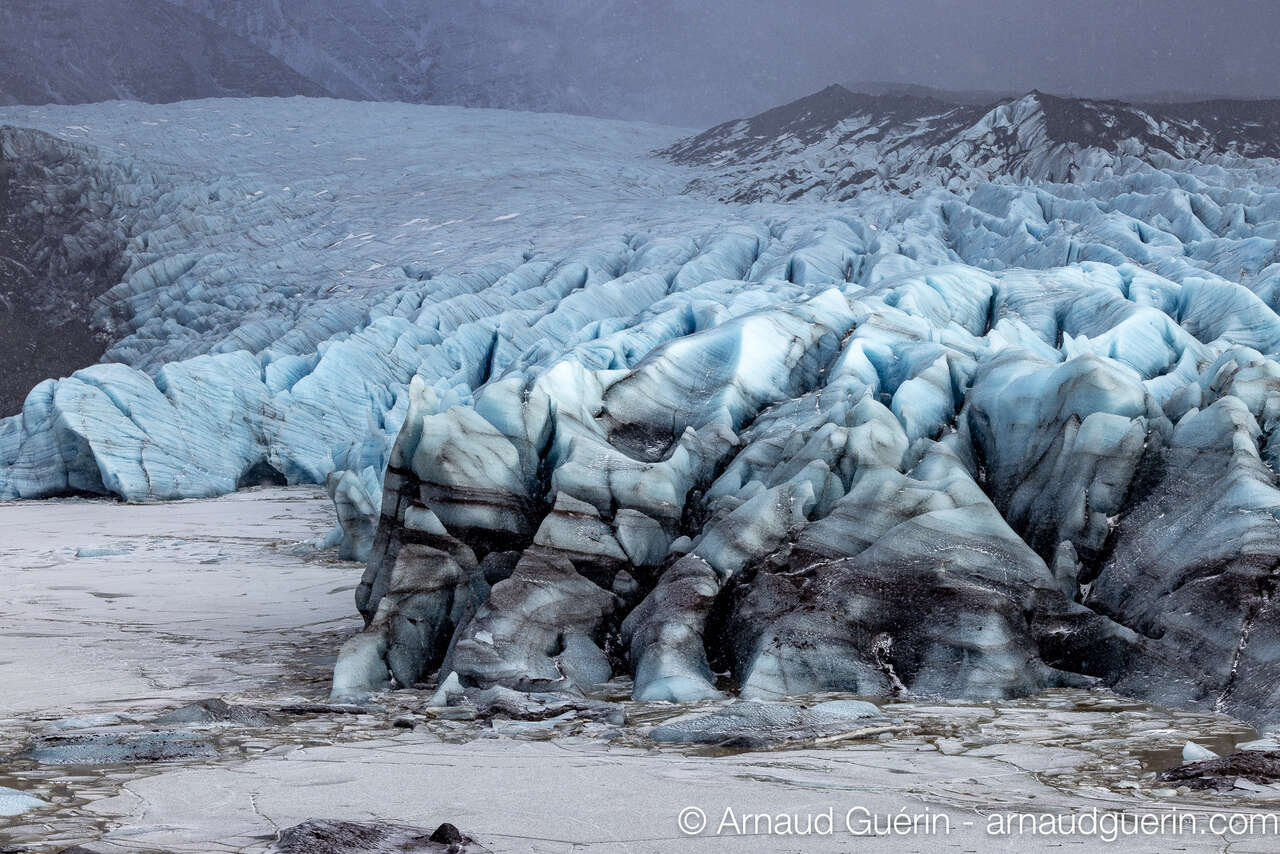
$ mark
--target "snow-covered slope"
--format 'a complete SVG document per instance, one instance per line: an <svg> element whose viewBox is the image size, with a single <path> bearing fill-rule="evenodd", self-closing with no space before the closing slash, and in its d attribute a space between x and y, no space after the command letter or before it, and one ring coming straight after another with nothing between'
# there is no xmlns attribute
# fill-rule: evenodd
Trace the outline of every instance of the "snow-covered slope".
<svg viewBox="0 0 1280 854"><path fill-rule="evenodd" d="M214 494L258 481L326 482L338 508L344 551L370 557L356 600L370 624L342 653L334 684L341 696L458 673L463 683L558 689L629 673L641 698L712 697L723 671L740 692L761 697L825 689L996 697L1093 680L1169 703L1211 705L1252 720L1273 721L1280 696L1280 621L1271 604L1280 552L1280 492L1272 469L1280 452L1280 170L1273 161L1214 154L1197 164L1170 157L1066 183L979 181L996 160L977 161L962 184L908 194L862 191L853 201L734 204L679 193L699 172L650 154L685 134L675 129L560 116L305 100L3 109L0 118L78 145L68 170L114 169L108 219L124 223L123 280L94 300L91 319L111 337L110 360L33 389L20 416L0 421L0 497L88 490L140 500Z"/></svg>
<svg viewBox="0 0 1280 854"><path fill-rule="evenodd" d="M1037 92L983 106L955 103L908 93L864 95L833 85L820 92L747 119L727 122L664 149L664 156L708 172L691 183L689 191L735 201L814 199L846 200L868 190L914 191L942 186L961 191L991 180L1084 182L1159 166L1192 171L1196 165L1239 164L1242 158L1280 158L1280 101L1210 101L1197 103L1140 105L1057 97Z"/></svg>
<svg viewBox="0 0 1280 854"><path fill-rule="evenodd" d="M7 0L0 7L0 104L78 103L122 99L162 102L205 97L325 95L327 90L245 39L188 10L160 0Z"/></svg>

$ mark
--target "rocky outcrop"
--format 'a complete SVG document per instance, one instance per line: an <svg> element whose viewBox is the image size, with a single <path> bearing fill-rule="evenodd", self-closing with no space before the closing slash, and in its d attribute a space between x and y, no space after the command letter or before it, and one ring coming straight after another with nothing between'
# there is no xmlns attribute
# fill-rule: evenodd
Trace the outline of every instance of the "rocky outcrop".
<svg viewBox="0 0 1280 854"><path fill-rule="evenodd" d="M0 55L5 59L0 74L0 104L38 104L128 100L163 102L200 98L266 96L324 96L328 91L265 51L206 18L164 0L96 0L90 4L68 0L13 0L0 9Z"/></svg>
<svg viewBox="0 0 1280 854"><path fill-rule="evenodd" d="M64 376L97 361L110 341L105 329L92 323L92 301L118 282L127 266L125 247L129 234L128 216L122 216L117 194L125 193L131 181L126 169L104 160L92 149L74 145L37 131L0 126L0 323L6 331L0 342L0 416L17 413L30 389L48 376Z"/></svg>
<svg viewBox="0 0 1280 854"><path fill-rule="evenodd" d="M276 841L271 850L275 854L379 854L383 852L404 852L408 854L463 854L472 841L451 824L444 823L431 832L410 826L380 822L356 822L326 819L314 819L279 831Z"/></svg>
<svg viewBox="0 0 1280 854"><path fill-rule="evenodd" d="M690 182L686 192L740 202L771 200L846 200L868 191L912 192L939 187L955 190L972 189L989 181L1080 183L1156 168L1233 164L1244 158L1280 158L1280 101L1209 101L1193 103L1140 104L1061 97L1035 92L981 104L947 102L925 94L905 92L866 95L835 86L748 118L723 123L664 149L660 153L678 163L698 167L701 174Z"/></svg>

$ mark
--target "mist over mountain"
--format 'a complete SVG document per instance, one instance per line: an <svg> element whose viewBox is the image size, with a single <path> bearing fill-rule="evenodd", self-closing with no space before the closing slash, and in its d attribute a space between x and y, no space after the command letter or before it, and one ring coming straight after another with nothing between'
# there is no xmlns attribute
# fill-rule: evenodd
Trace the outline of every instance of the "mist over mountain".
<svg viewBox="0 0 1280 854"><path fill-rule="evenodd" d="M119 99L161 102L208 97L325 95L329 92L264 51L197 14L161 0L8 0L0 6L0 104L82 103Z"/></svg>
<svg viewBox="0 0 1280 854"><path fill-rule="evenodd" d="M695 4L664 0L463 0L449 4L388 0L7 0L0 13L1 100L9 103L59 103L117 98L158 101L215 96L326 94L341 98L577 113L697 127L756 113L839 81L904 81L850 85L869 94L916 94L962 104L988 103L1035 89L1064 95L1150 101L1271 96L1276 88L1271 58L1276 22L1265 4L1228 0L1211 8L1181 0L1118 7L1096 0L1057 5L993 0L979 10L933 0L907 0L894 4L808 0L784 6L764 0L704 0Z"/></svg>
<svg viewBox="0 0 1280 854"><path fill-rule="evenodd" d="M522 0L425 4L404 0L175 0L258 45L340 97L361 100L400 101L572 113L692 125L766 107L805 91L766 60L774 35L761 27L771 11L763 0L708 0L694 5L670 0L565 0L553 3Z"/></svg>
<svg viewBox="0 0 1280 854"><path fill-rule="evenodd" d="M894 96L927 99L957 105L987 105L1021 95L1021 92L1010 90L953 90L915 84L889 81L854 81L838 87L853 93L874 96Z"/></svg>
<svg viewBox="0 0 1280 854"><path fill-rule="evenodd" d="M919 97L960 105L988 105L1021 97L1026 91L1011 89L969 89L965 90L941 88L912 83L877 80L861 80L844 83L842 87L854 93L870 95L890 95ZM1234 96L1223 92L1194 89L1175 90L1171 89L1147 90L1143 89L1109 95L1108 99L1137 104L1181 104L1214 101L1253 100L1270 100L1265 96L1249 97Z"/></svg>
<svg viewBox="0 0 1280 854"><path fill-rule="evenodd" d="M760 58L771 36L760 27L769 6L761 0L711 0L693 7L670 0L642 3L635 0L430 4L398 0L94 0L13 0L0 9L0 104L79 103L118 99L160 102L211 97L324 95L353 100L396 101L573 113L696 126L761 109L809 90ZM694 51L674 34L698 40Z"/></svg>

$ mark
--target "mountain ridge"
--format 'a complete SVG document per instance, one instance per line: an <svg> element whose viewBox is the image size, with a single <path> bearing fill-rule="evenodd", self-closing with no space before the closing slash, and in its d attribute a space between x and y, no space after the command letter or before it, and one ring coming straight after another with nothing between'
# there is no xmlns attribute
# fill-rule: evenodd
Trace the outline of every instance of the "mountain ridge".
<svg viewBox="0 0 1280 854"><path fill-rule="evenodd" d="M706 174L692 181L688 191L739 202L817 198L840 201L867 190L910 192L923 188L972 186L993 179L1075 182L1163 164L1165 159L1213 161L1235 157L1280 158L1280 100L1223 100L1162 104L1140 104L1052 95L1038 91L986 105L956 104L918 93L862 94L834 84L818 92L748 118L722 123L657 152L675 162L700 168Z"/></svg>
<svg viewBox="0 0 1280 854"><path fill-rule="evenodd" d="M326 96L330 92L269 54L200 15L163 0L97 0L90 4L61 0L34 3L29 0L9 0L0 10L0 104L45 103L83 103L113 100L136 100L157 103L208 97L289 96ZM84 44L96 44L95 50L85 51Z"/></svg>

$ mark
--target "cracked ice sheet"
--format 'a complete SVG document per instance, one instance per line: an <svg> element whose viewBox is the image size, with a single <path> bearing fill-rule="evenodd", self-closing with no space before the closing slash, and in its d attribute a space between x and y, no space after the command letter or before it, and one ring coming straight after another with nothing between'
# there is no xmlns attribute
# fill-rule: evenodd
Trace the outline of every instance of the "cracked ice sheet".
<svg viewBox="0 0 1280 854"><path fill-rule="evenodd" d="M57 851L77 842L101 853L263 851L276 829L314 817L387 820L427 826L450 820L495 852L808 851L1028 850L1027 840L986 837L978 810L1144 808L1162 801L1121 788L1139 778L1134 750L1156 744L1177 750L1191 737L1222 751L1213 730L1227 743L1254 736L1221 716L1172 712L1077 690L998 705L896 703L885 710L909 731L874 743L714 757L679 750L647 750L636 726L628 726L620 743L566 734L542 741L497 736L482 725L440 720L406 733L390 725L395 716L419 710L420 696L398 691L380 698L388 710L363 716L326 716L225 733L226 752L216 760L105 768L94 774L60 768L0 768L0 782L48 799L53 806L8 821L0 836L23 852ZM198 698L239 694L272 705L299 688L298 635L356 626L348 611L356 567L295 556L289 546L324 534L329 524L327 502L318 488L258 489L218 499L143 506L71 499L0 505L0 558L8 583L0 601L0 717L37 718L112 710L141 717ZM951 818L951 837L904 837L852 843L847 835L818 839L680 837L674 822L680 808L695 805L718 817L728 805L740 811L794 812L857 806L879 813L932 811ZM636 722L666 720L683 707L635 705ZM1218 837L1181 837L1178 850L1220 850ZM1268 850L1274 840L1239 840L1235 852ZM1171 840L1152 839L1125 850L1170 851ZM1239 793L1209 804L1244 809ZM15 721L4 721L0 736L21 736ZM1174 800L1182 810L1206 801L1190 796ZM327 635L320 643L329 653L338 645ZM322 678L309 687L321 695L327 687Z"/></svg>
<svg viewBox="0 0 1280 854"><path fill-rule="evenodd" d="M552 114L455 107L296 99L203 99L157 106L126 101L74 106L0 106L0 124L39 129L70 142L94 146L112 158L134 159L184 185L212 182L234 188L236 220L260 227L254 238L275 246L281 235L308 261L307 274L359 290L401 277L399 262L428 260L436 271L518 256L523 249L565 249L602 233L610 234L656 220L667 221L673 233L681 233L691 217L724 211L723 205L680 195L693 172L649 154L689 133L689 129ZM242 239L246 227L224 225L190 235L169 228L149 240L149 250L205 252L235 244L237 252L255 252L263 244ZM338 229L322 251L310 246L308 237Z"/></svg>
<svg viewBox="0 0 1280 854"><path fill-rule="evenodd" d="M361 716L324 716L231 735L247 751L185 765L107 768L99 780L20 770L14 784L57 801L59 809L7 828L16 851L58 851L76 842L95 852L263 851L276 829L314 816L395 821L424 825L450 819L492 851L848 851L850 837L802 840L793 848L771 839L683 838L672 828L677 810L694 805L720 817L726 807L758 811L846 810L855 805L880 813L931 811L949 817L955 832L949 838L879 839L872 850L1016 850L1009 840L985 839L983 811L1131 810L1248 811L1275 806L1280 793L1160 793L1143 773L1142 752L1156 745L1176 751L1192 736L1218 749L1254 735L1223 716L1164 710L1098 692L1063 690L1002 705L900 703L884 707L899 731L873 742L846 742L834 747L711 756L700 750L647 749L643 728L693 708L667 704L631 704L632 720L620 735L609 724L525 738L497 734L485 724L424 716L408 691L380 697L386 708ZM1136 850L1214 850L1202 837L1144 841ZM1237 839L1232 851L1268 850L1268 840ZM421 721L411 733L391 726L391 721L406 713ZM67 809L67 787L86 806Z"/></svg>
<svg viewBox="0 0 1280 854"><path fill-rule="evenodd" d="M581 737L544 741L505 740L448 745L409 733L395 737L260 756L235 766L190 768L135 781L121 795L92 804L91 810L123 826L92 846L94 851L209 851L208 842L216 839L226 850L263 851L276 830L318 816L401 822L430 827L441 821L453 822L491 852L653 852L850 851L850 844L879 851L1024 851L1035 842L1015 837L987 837L981 810L1023 809L1037 812L1142 807L1145 802L1106 793L1065 792L1043 783L1035 771L1072 765L1077 753L1025 743L997 758L942 754L914 744L871 743L830 750L804 750L711 758L604 746ZM675 817L689 805L705 810L714 828L730 806L738 812L809 813L860 806L875 814L930 812L950 819L951 835L880 837L873 843L838 833L828 837L682 836ZM1220 837L1187 837L1126 840L1126 850L1141 851L1214 851L1222 849ZM1098 840L1066 840L1066 849L1091 850ZM1233 851L1265 850L1247 839L1238 841Z"/></svg>
<svg viewBox="0 0 1280 854"><path fill-rule="evenodd" d="M290 545L319 538L332 526L331 508L322 488L301 487L252 490L216 499L142 505L75 499L0 504L0 560L5 582L0 592L0 719L101 708L121 704L137 707L150 699L162 704L246 690L298 666L292 653L309 639L323 633L322 647L333 647L335 631L356 626L351 614L351 591L360 574L355 564L307 559L289 552Z"/></svg>

